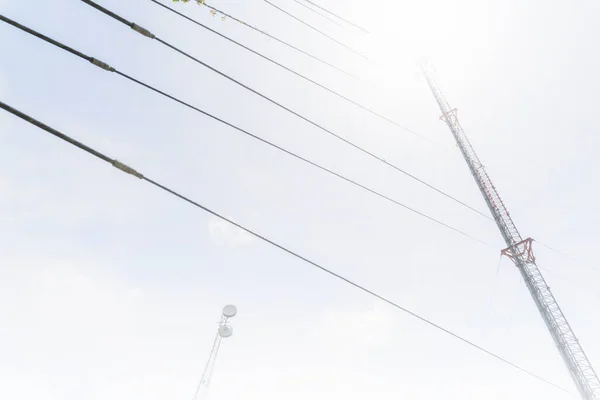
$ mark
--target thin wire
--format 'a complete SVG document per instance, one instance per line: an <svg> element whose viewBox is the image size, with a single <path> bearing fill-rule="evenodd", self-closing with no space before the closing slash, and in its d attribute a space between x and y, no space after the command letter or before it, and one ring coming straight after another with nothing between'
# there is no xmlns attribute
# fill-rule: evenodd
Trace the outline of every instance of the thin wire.
<svg viewBox="0 0 600 400"><path fill-rule="evenodd" d="M588 271L591 271L595 273L600 273L600 269L592 266L570 255L538 241L534 239L534 243L535 242L553 252L560 255L565 258L575 262L575 265ZM556 270L551 270L543 268L548 272L560 278L573 284L578 285L578 289L581 290L582 289L580 280L578 281L572 279L572 275L564 275L560 272ZM593 293L596 294L597 290Z"/></svg>
<svg viewBox="0 0 600 400"><path fill-rule="evenodd" d="M280 39L270 34L231 15L204 2L205 3L199 3L197 4L202 5L231 19L272 39L286 46L328 66L339 71L360 81L365 82L363 79L332 64L299 48Z"/></svg>
<svg viewBox="0 0 600 400"><path fill-rule="evenodd" d="M276 5L272 3L268 0L263 0L268 4L273 7L285 14L296 20L315 31L324 36L354 53L367 60L369 59L364 55L360 53L329 35L313 26L307 23L301 19L293 15L287 11Z"/></svg>
<svg viewBox="0 0 600 400"><path fill-rule="evenodd" d="M499 259L496 272L496 276L498 276L501 265L503 255L501 252Z"/></svg>
<svg viewBox="0 0 600 400"><path fill-rule="evenodd" d="M504 324L504 328L503 332L501 336L505 337L509 330L514 319L516 311L515 305L517 296L513 295L514 296L509 296L511 299L510 304L506 304L509 306L504 309L509 311L508 317ZM513 294L519 293L516 291L520 291L520 288L523 283L523 278L521 274L518 274L519 280L519 285L513 285Z"/></svg>
<svg viewBox="0 0 600 400"><path fill-rule="evenodd" d="M172 8L163 4L156 0L148 0L153 3L207 30L241 47L262 58L299 77L309 82L358 107L404 130L414 134L417 134L400 124L345 96L313 80L258 52L210 28L194 19L189 17L184 14L179 12ZM418 135L419 137L423 138L422 136ZM203 62L202 65L206 65Z"/></svg>
<svg viewBox="0 0 600 400"><path fill-rule="evenodd" d="M369 32L365 29L342 17L322 7L315 3L310 0L304 0L308 3L330 14L359 29L368 34Z"/></svg>
<svg viewBox="0 0 600 400"><path fill-rule="evenodd" d="M472 207L411 174L371 152L363 148L351 141L339 135L276 101L215 68L152 34L148 32L146 36L159 42L169 48L201 65L205 67L245 89L303 120L363 153L374 159L387 165L397 171L424 185L484 217L491 220L488 215ZM81 0L85 3L110 16L128 26L132 28L138 27L136 24L121 17L90 0Z"/></svg>
<svg viewBox="0 0 600 400"><path fill-rule="evenodd" d="M125 170L123 171L131 174L196 207L238 228L294 257L303 261L333 277L338 279L371 296L378 299L436 329L441 331L466 344L506 364L556 388L568 393L565 389L535 374L480 346L412 311L343 276L272 240L244 226L229 219L207 207L151 179L128 167L129 171L135 171L135 175ZM111 158L81 143L0 101L0 108L26 121L71 144L75 144L79 148L115 166L120 163L115 159Z"/></svg>
<svg viewBox="0 0 600 400"><path fill-rule="evenodd" d="M558 254L562 255L562 256L575 262L579 265L588 269L596 272L600 272L600 269L593 267L582 261L568 254L558 250L545 244L540 242L537 240L533 239L535 242L552 251Z"/></svg>
<svg viewBox="0 0 600 400"><path fill-rule="evenodd" d="M354 78L364 84L376 87L381 90L387 90L379 84L371 81L368 81L358 76L348 72L327 62L280 39L247 23L246 22L204 2L196 0L198 5L202 5L235 21L266 36L271 39L273 39L299 52L320 62L345 74ZM370 61L380 67L384 67L372 61ZM432 142L431 143L441 147L438 143ZM412 131L410 133L416 133Z"/></svg>
<svg viewBox="0 0 600 400"><path fill-rule="evenodd" d="M166 93L159 90L115 69L115 73L123 77L177 102L203 114L239 131L259 141L277 149L289 155L356 186L390 202L406 209L442 226L471 239L488 247L496 248L490 244L430 216L406 205L368 187L305 158L294 153L275 144L248 132L228 122L201 110Z"/></svg>
<svg viewBox="0 0 600 400"><path fill-rule="evenodd" d="M502 262L502 258L503 254L501 252L498 262L496 270L496 274L493 283L491 293L487 307L488 308L484 308L484 314L487 310L487 315L488 320L495 320L495 310L494 306L496 295L498 283L498 276Z"/></svg>
<svg viewBox="0 0 600 400"><path fill-rule="evenodd" d="M171 95L105 64L104 69L117 74L124 78L172 100L191 109L226 125L252 138L270 146L327 173L337 177L349 183L367 191L394 204L404 208L427 219L489 247L493 246L466 233L430 216L395 200L385 195L355 181L307 159L269 141L251 133L233 124L211 114ZM55 45L92 63L99 62L95 58L88 56L65 45L51 39L46 36L5 17L0 14L0 20L8 23L43 40Z"/></svg>
<svg viewBox="0 0 600 400"><path fill-rule="evenodd" d="M188 53L165 41L153 34L150 34L153 36L144 35L155 40L195 62L205 67L240 86L292 114L318 128L364 152L365 150L334 133L313 121L290 109L282 104L255 90L232 77L211 66ZM90 0L81 0L85 3L91 6L101 12L115 19L131 28L138 27L135 23L124 18L105 8ZM399 126L407 131L416 135L425 140L429 140L428 139L400 125ZM383 161L380 157L374 156L376 158Z"/></svg>
<svg viewBox="0 0 600 400"><path fill-rule="evenodd" d="M241 20L205 2L200 2L197 0L197 3L204 6L229 18L256 31L289 47L322 63L358 80L359 81L365 84L377 87L378 89L385 90L383 87L376 83L367 81L364 79L348 72L329 63L290 44ZM444 147L435 142L432 142L421 135L407 128L401 127L408 131L439 147Z"/></svg>
<svg viewBox="0 0 600 400"><path fill-rule="evenodd" d="M341 27L345 28L347 27L341 24L337 21L330 17L310 7L303 3L298 0L292 0L295 2L305 8L320 16L337 25Z"/></svg>
<svg viewBox="0 0 600 400"><path fill-rule="evenodd" d="M498 282L498 278L499 272L501 268L503 258L503 254L501 252L497 266L496 272L496 276L494 280L494 285L492 297L490 300L490 310L494 311L493 310L493 308L492 308L496 294Z"/></svg>

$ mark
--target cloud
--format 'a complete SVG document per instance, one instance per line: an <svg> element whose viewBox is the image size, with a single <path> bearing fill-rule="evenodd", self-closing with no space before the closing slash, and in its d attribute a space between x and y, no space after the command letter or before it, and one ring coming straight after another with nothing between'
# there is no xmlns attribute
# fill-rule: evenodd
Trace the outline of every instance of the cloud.
<svg viewBox="0 0 600 400"><path fill-rule="evenodd" d="M212 217L208 224L209 235L213 241L220 245L227 246L243 246L252 243L255 239L255 237L248 233L236 227L228 222L216 217ZM233 220L229 215L227 218Z"/></svg>

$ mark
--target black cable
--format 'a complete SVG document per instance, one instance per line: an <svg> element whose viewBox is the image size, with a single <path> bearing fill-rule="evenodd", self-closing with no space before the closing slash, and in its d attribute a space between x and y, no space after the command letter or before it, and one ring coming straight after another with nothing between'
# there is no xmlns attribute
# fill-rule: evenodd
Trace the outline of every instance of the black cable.
<svg viewBox="0 0 600 400"><path fill-rule="evenodd" d="M184 14L179 12L172 8L163 4L156 0L148 0L167 10L174 13L183 18L239 46L264 59L305 80L360 108L410 133L416 134L409 129L398 123L343 95L317 82L266 56L236 41L189 17ZM423 138L422 136L418 135L419 137Z"/></svg>
<svg viewBox="0 0 600 400"><path fill-rule="evenodd" d="M293 49L327 65L366 84L373 86L376 86L382 90L384 88L375 83L367 81L361 78L335 66L286 42L239 19L223 11L212 6L205 2L200 2L197 0L198 4L206 7L227 17L260 33L285 45ZM397 125L409 132L433 144L440 145L433 142L419 134L405 127ZM392 120L391 122L395 124Z"/></svg>
<svg viewBox="0 0 600 400"><path fill-rule="evenodd" d="M327 34L313 26L307 23L301 19L293 15L287 11L276 5L272 3L268 0L263 0L268 4L273 7L308 27L331 40L347 49L365 59L368 60L366 56L360 53L348 46Z"/></svg>
<svg viewBox="0 0 600 400"><path fill-rule="evenodd" d="M32 35L47 42L68 52L84 59L88 61L93 62L93 58L86 55L70 47L63 44L40 33L16 22L0 14L0 20L7 23Z"/></svg>
<svg viewBox="0 0 600 400"><path fill-rule="evenodd" d="M223 11L212 6L205 2L197 4L202 5L231 19L272 39L282 44L311 58L339 71L360 81L364 82L364 80L355 75L340 68L324 60L309 53L270 34L231 15Z"/></svg>
<svg viewBox="0 0 600 400"><path fill-rule="evenodd" d="M298 0L292 0L295 2L305 8L320 16L337 25L341 27L347 28L345 26L341 24L337 21L330 17L318 11L311 7L310 7Z"/></svg>
<svg viewBox="0 0 600 400"><path fill-rule="evenodd" d="M406 209L449 229L492 248L493 246L447 224L380 193L346 177L277 145L247 131L233 124L211 114L171 95L154 87L132 77L114 68L109 65L94 58L77 51L46 36L22 25L0 14L0 20L8 23L49 43L56 45L60 48L78 56L109 72L113 72L135 83L204 115L224 124L252 138L270 146L293 157L369 192Z"/></svg>
<svg viewBox="0 0 600 400"><path fill-rule="evenodd" d="M252 29L293 49L343 73L356 79L364 84L377 87L382 90L386 90L382 86L376 83L368 81L331 64L317 57L294 46L286 42L239 19L207 3L196 0L199 5L202 5L235 21ZM406 128L403 128L412 133L423 138L423 137L415 132ZM432 142L425 138L424 139L433 144L440 146L439 144ZM380 64L376 66L382 67Z"/></svg>
<svg viewBox="0 0 600 400"><path fill-rule="evenodd" d="M410 207L381 193L329 169L307 159L273 143L268 141L230 123L222 119L208 113L176 98L115 69L114 72L123 77L177 102L218 121L270 146L319 169L352 184L377 196L393 203L419 215L451 230L467 237L489 247L495 247L464 232L426 214Z"/></svg>
<svg viewBox="0 0 600 400"><path fill-rule="evenodd" d="M366 33L370 33L367 30L336 14L322 7L315 3L310 0L304 0L308 3L332 15L361 30Z"/></svg>
<svg viewBox="0 0 600 400"><path fill-rule="evenodd" d="M543 382L568 393L565 389L515 364L439 325L402 306L333 271L266 237L229 219L207 207L149 178L132 168L93 149L27 115L0 101L0 107L12 114L89 153L109 163L122 171L132 175L151 184L192 205L205 211L214 216L291 255L330 275L382 301L403 312L408 314L429 325L494 358Z"/></svg>
<svg viewBox="0 0 600 400"><path fill-rule="evenodd" d="M427 183L413 175L390 163L373 153L363 148L351 141L339 135L289 108L226 74L182 50L161 39L149 31L132 22L118 16L117 20L130 27L145 36L155 40L182 55L205 67L236 84L299 118L347 144L372 158L381 162L437 192L486 218L491 219L489 216ZM90 0L80 0L113 18L114 13L97 4Z"/></svg>
<svg viewBox="0 0 600 400"><path fill-rule="evenodd" d="M107 156L74 139L54 129L31 117L0 101L0 107L18 117L48 132L62 140L67 142L72 145L73 145L106 162L111 163L114 161Z"/></svg>

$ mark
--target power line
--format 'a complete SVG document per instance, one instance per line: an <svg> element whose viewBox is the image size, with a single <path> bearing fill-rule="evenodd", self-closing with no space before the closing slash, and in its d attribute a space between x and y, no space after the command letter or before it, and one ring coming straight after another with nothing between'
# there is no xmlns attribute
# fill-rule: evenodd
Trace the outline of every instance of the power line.
<svg viewBox="0 0 600 400"><path fill-rule="evenodd" d="M359 29L368 34L369 32L365 29L342 17L322 7L315 3L310 0L304 0L308 3L328 13L329 14L334 16Z"/></svg>
<svg viewBox="0 0 600 400"><path fill-rule="evenodd" d="M244 21L209 4L204 0L196 0L197 4L204 6L211 10L237 22L259 33L284 45L309 57L343 73L367 85L374 86L381 90L386 90L381 85L364 79L327 62L322 59L297 47L252 25L247 23ZM420 137L423 137L410 129L403 128ZM441 147L443 147L437 143L432 142L427 139L424 139L431 143ZM371 60L371 62L380 67L385 67L380 65Z"/></svg>
<svg viewBox="0 0 600 400"><path fill-rule="evenodd" d="M307 23L301 19L293 15L287 11L276 5L272 3L268 0L263 0L268 4L273 7L285 14L298 21L304 25L308 27L331 40L347 49L363 58L368 60L367 57L348 46L329 35L320 30L313 26Z"/></svg>
<svg viewBox="0 0 600 400"><path fill-rule="evenodd" d="M268 37L269 38L279 42L307 56L316 60L349 76L350 76L366 85L374 86L381 90L386 90L381 85L364 79L358 76L344 70L321 59L286 42L281 39L266 32L254 26L249 24L244 21L225 12L203 1L197 0L197 4L205 6L211 10L235 21ZM408 131L422 138L422 136L411 130L404 128ZM424 139L431 143L440 146L439 144L432 142L427 139ZM378 66L382 67L382 66L375 63Z"/></svg>
<svg viewBox="0 0 600 400"><path fill-rule="evenodd" d="M444 227L478 242L490 247L494 247L493 246L426 214L397 201L385 195L340 174L335 172L277 145L247 131L225 120L211 114L152 86L124 73L113 67L93 57L87 55L20 24L6 17L0 15L1 20L36 37L54 45L91 63L107 71L115 73L126 79L174 101L193 110L228 126L252 138L270 146L295 158L371 193L421 216Z"/></svg>
<svg viewBox="0 0 600 400"><path fill-rule="evenodd" d="M147 177L133 168L94 149L76 140L16 109L0 101L0 107L12 114L65 141L110 164L120 170L137 178L147 182L160 189L242 230L255 237L312 266L333 277L338 279L371 296L378 299L444 333L508 365L564 392L570 393L558 385L539 376L476 344L420 315L353 281L292 250L244 226L229 219L207 207Z"/></svg>
<svg viewBox="0 0 600 400"><path fill-rule="evenodd" d="M342 99L398 127L409 132L415 133L402 125L355 101L315 81L268 57L246 46L239 42L224 35L201 23L196 20L185 15L168 6L163 4L156 0L148 0L153 3L211 32L239 46L285 70L317 86Z"/></svg>
<svg viewBox="0 0 600 400"><path fill-rule="evenodd" d="M146 29L132 22L89 0L81 0L85 3L95 8L105 14L128 26L137 32L148 38L153 39L182 55L205 67L236 84L266 100L284 110L294 115L352 147L403 174L454 201L488 219L491 219L488 215L476 209L440 190L380 157L349 140L339 135L289 108L239 81L202 61L186 52L161 39Z"/></svg>
<svg viewBox="0 0 600 400"><path fill-rule="evenodd" d="M292 0L295 2L305 8L322 17L339 26L342 27L347 28L332 18L310 7L303 3L298 0Z"/></svg>
<svg viewBox="0 0 600 400"><path fill-rule="evenodd" d="M555 248L538 241L538 240L533 239L534 241L535 242L548 249L568 259L577 263L576 265L579 265L592 271L599 272L600 272L600 270L596 267L591 266L584 262L572 256Z"/></svg>
<svg viewBox="0 0 600 400"><path fill-rule="evenodd" d="M296 51L324 64L345 74L363 82L364 80L355 75L340 68L318 57L313 55L266 32L254 26L249 24L244 21L225 12L212 6L205 2L198 2L198 4L205 6L210 9L223 15L235 21L280 43Z"/></svg>
<svg viewBox="0 0 600 400"><path fill-rule="evenodd" d="M322 63L343 73L356 79L364 84L375 86L381 90L385 90L383 87L376 83L367 81L366 80L346 71L327 62L284 41L256 27L249 24L244 21L208 4L204 1L196 0L199 5L202 5L216 12L264 35L274 40ZM433 142L419 134L405 127L401 126L400 127L417 136L429 142L438 146L443 147L437 143ZM391 122L395 124L392 120Z"/></svg>

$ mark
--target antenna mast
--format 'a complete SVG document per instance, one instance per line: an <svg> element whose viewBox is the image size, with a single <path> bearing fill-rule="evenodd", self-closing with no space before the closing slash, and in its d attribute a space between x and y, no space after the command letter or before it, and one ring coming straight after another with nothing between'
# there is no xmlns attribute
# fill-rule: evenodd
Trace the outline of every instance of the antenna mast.
<svg viewBox="0 0 600 400"><path fill-rule="evenodd" d="M210 354L194 396L194 400L198 399L203 400L207 399L208 395L208 391L216 362L222 339L231 337L233 333L233 328L228 324L228 320L236 316L237 314L237 308L232 305L228 305L223 308L221 319L219 325L213 344Z"/></svg>
<svg viewBox="0 0 600 400"><path fill-rule="evenodd" d="M421 68L436 101L442 113L440 119L447 124L481 192L507 246L501 253L510 258L519 270L528 289L569 371L574 382L584 400L600 400L600 381L585 353L537 266L533 251L531 238L523 239L517 229L504 203L458 121L457 110L450 107L439 88L434 81L428 68L422 63Z"/></svg>

